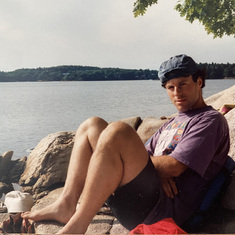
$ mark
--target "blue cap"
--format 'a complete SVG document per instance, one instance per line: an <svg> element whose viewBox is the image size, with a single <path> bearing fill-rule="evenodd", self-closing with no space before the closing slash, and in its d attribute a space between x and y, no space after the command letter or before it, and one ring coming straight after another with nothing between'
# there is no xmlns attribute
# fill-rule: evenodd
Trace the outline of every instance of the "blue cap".
<svg viewBox="0 0 235 235"><path fill-rule="evenodd" d="M185 76L187 76L195 74L198 70L198 68L194 60L190 57L184 54L180 55L178 55L170 58L169 60L162 63L159 70L158 75L159 78L162 83L163 84L168 81L174 78Z"/></svg>

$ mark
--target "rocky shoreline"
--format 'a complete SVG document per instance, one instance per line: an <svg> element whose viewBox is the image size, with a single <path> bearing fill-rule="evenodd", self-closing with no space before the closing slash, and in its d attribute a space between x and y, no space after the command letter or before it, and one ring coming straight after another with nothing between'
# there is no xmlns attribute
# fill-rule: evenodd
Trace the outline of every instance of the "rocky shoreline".
<svg viewBox="0 0 235 235"><path fill-rule="evenodd" d="M17 183L21 185L22 191L30 193L34 198L35 204L31 210L37 210L53 202L59 195L63 187L66 177L69 160L74 140L75 132L57 132L49 135L40 141L28 157L12 161L13 151L9 151L0 156L0 195L5 194L13 189L12 183ZM231 182L226 193L223 197L221 204L211 216L208 223L200 233L234 233L235 229L235 172L233 172ZM88 229L87 233L112 234L127 234L130 232L122 227L115 218L109 208L103 207L95 217ZM166 122L170 117L163 117L160 119L153 117L148 117L142 120L140 117L133 117L121 120L129 124L132 128L136 130L143 142L146 142L156 130ZM235 104L235 85L206 99L206 103L219 110L224 104ZM235 107L224 115L229 124L231 141L229 154L235 161ZM38 222L34 224L35 229L35 233L41 234L50 233L56 233L63 225L50 221L48 222ZM2 221L9 215L6 213L0 213L0 221Z"/></svg>

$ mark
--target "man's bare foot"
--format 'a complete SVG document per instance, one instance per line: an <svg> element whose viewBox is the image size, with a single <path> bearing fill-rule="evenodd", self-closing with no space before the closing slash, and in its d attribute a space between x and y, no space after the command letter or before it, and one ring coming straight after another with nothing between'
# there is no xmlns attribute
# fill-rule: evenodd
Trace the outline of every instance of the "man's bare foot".
<svg viewBox="0 0 235 235"><path fill-rule="evenodd" d="M87 220L87 216L82 213L78 210L77 210L68 222L57 234L85 234L86 231L91 221L89 220Z"/></svg>
<svg viewBox="0 0 235 235"><path fill-rule="evenodd" d="M58 222L66 224L68 222L75 212L76 208L76 205L70 205L70 203L63 200L57 200L57 201L50 205L38 211L32 211L34 212L29 211L29 212L22 213L22 218L30 219L34 221L51 220L58 221Z"/></svg>

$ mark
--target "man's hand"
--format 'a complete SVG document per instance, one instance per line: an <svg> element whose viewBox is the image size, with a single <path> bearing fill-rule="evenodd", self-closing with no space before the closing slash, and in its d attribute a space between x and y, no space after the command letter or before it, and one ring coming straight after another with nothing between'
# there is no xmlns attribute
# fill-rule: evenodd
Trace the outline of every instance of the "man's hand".
<svg viewBox="0 0 235 235"><path fill-rule="evenodd" d="M187 168L187 166L175 159L169 155L165 155L163 156L152 156L151 159L159 175L162 185L163 189L167 196L173 198L175 194L176 195L178 194L178 190L175 183L174 178L175 177L177 177L184 172Z"/></svg>
<svg viewBox="0 0 235 235"><path fill-rule="evenodd" d="M175 182L173 178L161 178L161 182L162 184L163 190L168 197L173 198L174 198L174 196L178 194L178 190L176 186Z"/></svg>

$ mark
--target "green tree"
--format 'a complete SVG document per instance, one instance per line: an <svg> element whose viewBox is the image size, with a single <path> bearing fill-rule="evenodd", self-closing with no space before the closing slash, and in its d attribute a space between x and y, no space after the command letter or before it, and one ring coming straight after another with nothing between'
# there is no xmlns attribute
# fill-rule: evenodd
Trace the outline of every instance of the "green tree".
<svg viewBox="0 0 235 235"><path fill-rule="evenodd" d="M191 23L195 20L199 20L199 22L203 25L208 34L212 33L214 37L222 37L225 35L233 35L235 38L235 0L180 0L174 8L179 12L181 17L185 17L185 19ZM144 15L148 7L154 4L158 4L158 0L137 0L134 4L134 16L136 17L140 15Z"/></svg>

